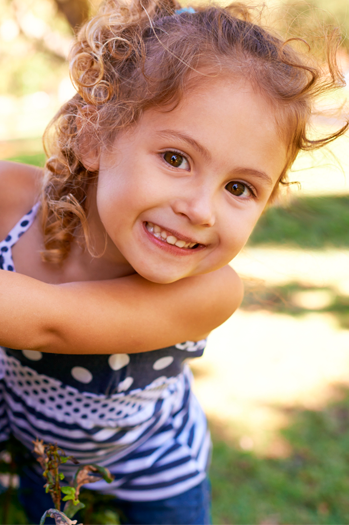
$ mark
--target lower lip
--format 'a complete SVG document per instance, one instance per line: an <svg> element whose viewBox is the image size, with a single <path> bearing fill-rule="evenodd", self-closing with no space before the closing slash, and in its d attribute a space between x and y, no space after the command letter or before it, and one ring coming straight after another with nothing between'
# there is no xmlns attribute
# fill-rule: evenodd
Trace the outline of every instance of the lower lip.
<svg viewBox="0 0 349 525"><path fill-rule="evenodd" d="M146 223L143 223L143 229L149 239L156 245L167 252L175 255L186 256L194 255L196 253L202 250L205 247L202 245L194 249L187 249L178 247L170 244L163 240L156 237L151 233L150 233L146 227Z"/></svg>

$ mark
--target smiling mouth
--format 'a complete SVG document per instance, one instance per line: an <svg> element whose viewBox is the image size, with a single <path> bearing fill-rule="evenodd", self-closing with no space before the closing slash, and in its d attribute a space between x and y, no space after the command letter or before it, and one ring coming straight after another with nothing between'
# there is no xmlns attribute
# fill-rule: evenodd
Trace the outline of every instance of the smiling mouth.
<svg viewBox="0 0 349 525"><path fill-rule="evenodd" d="M145 226L148 232L160 240L168 244L176 246L183 249L189 249L193 250L199 247L203 247L204 245L195 242L191 242L181 239L177 237L171 232L166 231L166 230L159 226L150 222L146 222Z"/></svg>

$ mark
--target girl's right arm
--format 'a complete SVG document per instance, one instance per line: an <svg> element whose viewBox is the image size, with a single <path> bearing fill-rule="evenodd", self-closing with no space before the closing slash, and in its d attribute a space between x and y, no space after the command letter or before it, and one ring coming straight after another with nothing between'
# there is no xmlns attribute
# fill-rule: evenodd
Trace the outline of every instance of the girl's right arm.
<svg viewBox="0 0 349 525"><path fill-rule="evenodd" d="M136 353L169 346L187 340L199 340L225 321L238 307L242 298L242 283L232 268L225 267L212 273L182 280L171 284L161 285L149 282L137 275L108 281L70 283L61 285L51 285L20 274L0 270L0 345L12 348L38 350L44 352L86 354Z"/></svg>

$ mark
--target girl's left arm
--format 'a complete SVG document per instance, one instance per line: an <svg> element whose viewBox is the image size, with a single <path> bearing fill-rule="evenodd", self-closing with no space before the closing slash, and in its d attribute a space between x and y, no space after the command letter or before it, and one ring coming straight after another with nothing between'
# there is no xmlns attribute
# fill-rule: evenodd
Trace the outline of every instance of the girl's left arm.
<svg viewBox="0 0 349 525"><path fill-rule="evenodd" d="M225 321L236 309L242 300L243 292L241 281L233 269L228 266L211 273L184 279L171 284L155 284L135 275L108 281L70 283L58 285L48 284L23 275L0 270L0 345L16 349L29 349L55 353L91 354L134 353L158 349L188 340L199 340Z"/></svg>

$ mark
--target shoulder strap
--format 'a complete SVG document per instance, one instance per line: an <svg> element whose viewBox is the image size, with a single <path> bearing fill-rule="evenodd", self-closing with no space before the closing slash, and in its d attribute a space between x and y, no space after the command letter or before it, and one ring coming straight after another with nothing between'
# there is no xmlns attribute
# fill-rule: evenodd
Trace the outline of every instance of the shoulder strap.
<svg viewBox="0 0 349 525"><path fill-rule="evenodd" d="M21 218L18 222L11 230L7 236L5 240L0 243L0 247L4 242L10 249L14 246L20 237L29 229L33 222L36 216L40 203L36 203L33 207L26 215Z"/></svg>
<svg viewBox="0 0 349 525"><path fill-rule="evenodd" d="M25 216L21 218L18 222L11 230L7 236L0 244L0 269L11 271L15 271L12 256L12 248L16 243L21 236L29 229L33 222L35 218L40 205L38 202Z"/></svg>

